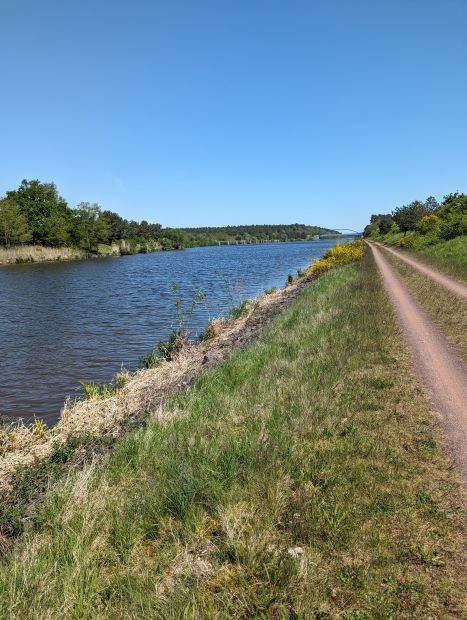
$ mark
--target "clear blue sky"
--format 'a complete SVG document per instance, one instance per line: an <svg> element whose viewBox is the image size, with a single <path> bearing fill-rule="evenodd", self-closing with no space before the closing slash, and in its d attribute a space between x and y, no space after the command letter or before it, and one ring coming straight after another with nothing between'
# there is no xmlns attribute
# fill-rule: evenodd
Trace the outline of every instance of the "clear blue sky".
<svg viewBox="0 0 467 620"><path fill-rule="evenodd" d="M362 228L372 212L384 212L416 198L467 190L467 0L209 0L124 1L114 0L8 1L1 4L0 71L1 80L0 115L0 193L17 186L23 177L55 182L72 207L81 201L96 202L129 218L160 222L166 226L222 225L248 223L305 223L336 227Z"/></svg>

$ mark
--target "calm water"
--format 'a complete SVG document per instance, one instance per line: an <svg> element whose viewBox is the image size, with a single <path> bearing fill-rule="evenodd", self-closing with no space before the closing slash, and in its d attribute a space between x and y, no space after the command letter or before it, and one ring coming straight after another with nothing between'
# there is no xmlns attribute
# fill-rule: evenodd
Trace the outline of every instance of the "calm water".
<svg viewBox="0 0 467 620"><path fill-rule="evenodd" d="M308 265L308 258L316 258L336 242L328 240L313 242L195 248L182 251L74 262L0 267L0 414L10 419L22 417L27 420L36 415L51 423L56 420L65 398L78 396L81 381L108 381L123 366L132 370L137 366L138 358L152 349L155 343L166 338L177 322L170 282L177 282L182 298L189 301L197 289L203 289L207 301L196 308L189 325L195 335L204 328L209 318L225 315L228 309L243 299L257 296L270 287L283 286L288 274Z"/></svg>

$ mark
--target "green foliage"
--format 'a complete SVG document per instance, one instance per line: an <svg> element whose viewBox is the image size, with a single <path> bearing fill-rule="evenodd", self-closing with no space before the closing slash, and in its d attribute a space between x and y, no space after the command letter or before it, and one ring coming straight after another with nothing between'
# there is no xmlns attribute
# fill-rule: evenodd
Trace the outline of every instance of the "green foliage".
<svg viewBox="0 0 467 620"><path fill-rule="evenodd" d="M370 220L370 224L373 224L377 226L381 234L387 234L390 230L393 224L394 224L394 220L391 214L372 214Z"/></svg>
<svg viewBox="0 0 467 620"><path fill-rule="evenodd" d="M275 241L281 242L313 239L316 235L330 233L336 233L337 231L315 226L309 226L301 224L293 224L289 225L250 225L218 227L183 228L182 230L187 236L187 245L210 245L220 243Z"/></svg>
<svg viewBox="0 0 467 620"><path fill-rule="evenodd" d="M99 244L110 245L119 244L121 256L161 249L167 251L190 247L212 245L222 243L309 240L322 233L338 233L329 229L301 224L212 227L178 229L172 228L162 228L160 224L143 221L139 222L122 218L119 214L109 210L102 211L98 205L84 202L73 209L68 207L66 200L60 196L54 183L44 183L37 180L28 181L24 179L18 189L6 191L6 198L16 205L23 219L15 218L18 225L15 234L6 241L0 237L0 243L13 245L30 241L54 247L74 245L88 252L98 252Z"/></svg>
<svg viewBox="0 0 467 620"><path fill-rule="evenodd" d="M249 300L243 300L239 305L234 307L230 309L228 314L230 318L235 320L247 314L249 306Z"/></svg>
<svg viewBox="0 0 467 620"><path fill-rule="evenodd" d="M108 236L108 224L100 209L99 205L87 203L80 203L75 211L75 223L76 221L75 233L79 246L88 251L97 251L98 245L106 240Z"/></svg>
<svg viewBox="0 0 467 620"><path fill-rule="evenodd" d="M18 244L25 243L31 240L31 234L26 217L21 213L17 205L10 199L4 199L0 201L0 244L7 248Z"/></svg>
<svg viewBox="0 0 467 620"><path fill-rule="evenodd" d="M433 197L429 197L424 201L415 201L410 204L394 209L393 216L395 222L387 231L387 226L382 228L380 222L384 216L378 215L372 215L370 224L365 227L364 236L373 239L383 239L385 242L418 251L438 243L442 240L453 239L467 234L467 195L456 193L445 196L441 206ZM404 232L403 238L399 233Z"/></svg>
<svg viewBox="0 0 467 620"><path fill-rule="evenodd" d="M417 200L407 205L402 206L395 209L392 215L393 218L399 227L401 231L405 232L415 230L418 222L425 216L432 214L439 206L435 199L433 197L429 197L425 202L422 202Z"/></svg>
<svg viewBox="0 0 467 620"><path fill-rule="evenodd" d="M179 330L173 330L166 341L160 341L157 346L159 352L161 357L165 360L171 360L181 349L183 345L186 340L186 336Z"/></svg>
<svg viewBox="0 0 467 620"><path fill-rule="evenodd" d="M62 247L70 244L71 240L70 232L72 228L72 222L69 218L53 215L44 220L43 233L43 238L40 240L46 244L46 245L54 247Z"/></svg>
<svg viewBox="0 0 467 620"><path fill-rule="evenodd" d="M365 238L369 238L374 237L374 236L379 234L379 228L377 224L375 223L370 223L364 228L363 235Z"/></svg>
<svg viewBox="0 0 467 620"><path fill-rule="evenodd" d="M57 189L54 183L42 183L38 180L27 181L25 178L17 190L7 191L6 197L14 203L25 218L31 231L33 243L41 243L45 241L46 235L46 225L49 218L60 218L66 220L71 220L71 211L68 207L67 202L58 194Z"/></svg>
<svg viewBox="0 0 467 620"><path fill-rule="evenodd" d="M154 350L139 358L138 367L142 369L149 369L154 368L160 365L161 359Z"/></svg>
<svg viewBox="0 0 467 620"><path fill-rule="evenodd" d="M81 385L85 399L88 400L101 399L105 399L115 394L116 389L113 385L106 383L82 382Z"/></svg>

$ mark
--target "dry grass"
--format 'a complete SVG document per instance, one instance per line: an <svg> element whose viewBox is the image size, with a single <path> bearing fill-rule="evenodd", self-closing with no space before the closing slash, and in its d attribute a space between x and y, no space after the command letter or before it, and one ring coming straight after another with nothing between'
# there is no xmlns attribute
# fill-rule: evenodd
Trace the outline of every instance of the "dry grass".
<svg viewBox="0 0 467 620"><path fill-rule="evenodd" d="M147 426L124 437L111 455L55 485L30 517L30 529L0 565L0 616L7 618L122 618L281 618L364 620L461 618L463 606L461 504L456 476L440 449L438 428L409 365L409 356L371 259L367 257L362 269L350 265L326 274L278 317L257 342L201 376L192 389L159 409L154 405Z"/></svg>
<svg viewBox="0 0 467 620"><path fill-rule="evenodd" d="M164 361L156 368L140 371L132 375L126 372L115 377L117 389L111 397L79 400L65 403L58 423L40 436L33 433L31 427L0 425L0 490L8 487L12 475L17 467L35 464L51 455L57 444L64 444L68 438L84 435L110 435L116 438L125 429L129 421L142 417L149 411L157 411L170 395L189 386L202 371L214 363L218 363L257 336L274 315L287 306L303 289L307 282L305 277L284 288L264 296L259 301L244 304L244 313L236 320L221 319L213 321L208 331L209 339L200 343L186 346L174 360L169 362Z"/></svg>
<svg viewBox="0 0 467 620"><path fill-rule="evenodd" d="M447 290L441 285L388 252L384 252L384 257L395 270L412 295L431 318L441 329L449 340L461 351L463 355L467 357L467 306L466 302L453 293Z"/></svg>
<svg viewBox="0 0 467 620"><path fill-rule="evenodd" d="M42 262L51 261L70 260L83 258L83 252L78 249L65 247L61 248L55 248L40 246L26 246L18 246L8 249L0 248L0 264L31 262Z"/></svg>

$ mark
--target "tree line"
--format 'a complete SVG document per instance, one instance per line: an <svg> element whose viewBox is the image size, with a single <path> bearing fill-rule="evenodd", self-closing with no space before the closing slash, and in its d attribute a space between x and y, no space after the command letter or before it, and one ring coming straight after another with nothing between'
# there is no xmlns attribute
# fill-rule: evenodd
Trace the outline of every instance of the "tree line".
<svg viewBox="0 0 467 620"><path fill-rule="evenodd" d="M391 213L383 214L371 214L370 222L364 229L364 237L375 238L382 236L403 234L403 239L399 240L399 245L418 248L432 244L440 240L446 240L467 234L467 195L457 192L445 195L441 204L432 195L424 201L416 200L408 204L397 207Z"/></svg>
<svg viewBox="0 0 467 620"><path fill-rule="evenodd" d="M283 242L295 240L304 240L311 239L316 235L328 233L336 233L336 231L316 226L300 224L296 224L268 225L270 224L254 225L244 225L220 227L209 227L187 228L181 229L188 237L193 244L198 245L209 245L215 242L232 242L237 241L241 242L260 241L279 241Z"/></svg>
<svg viewBox="0 0 467 620"><path fill-rule="evenodd" d="M144 220L140 222L125 219L115 212L104 210L96 203L82 202L72 209L59 193L56 184L24 179L17 189L7 191L4 197L0 199L0 244L7 248L28 243L53 247L75 246L89 252L97 252L101 244L110 245L124 240L131 241L136 247L144 247L144 241L156 241L162 249L175 249L203 245L210 245L226 241L282 241L307 239L324 232L334 232L323 228L298 224L288 225L266 225L190 228L181 229L163 228L159 223L150 223Z"/></svg>
<svg viewBox="0 0 467 620"><path fill-rule="evenodd" d="M66 200L60 196L54 183L43 183L38 180L23 180L18 189L8 191L0 201L0 243L5 247L28 243L45 245L53 247L76 246L90 252L97 250L99 244L109 244L122 239L159 239L162 228L159 224L150 224L146 222L129 221L110 211L105 211L96 203L82 202L75 208L70 208Z"/></svg>

